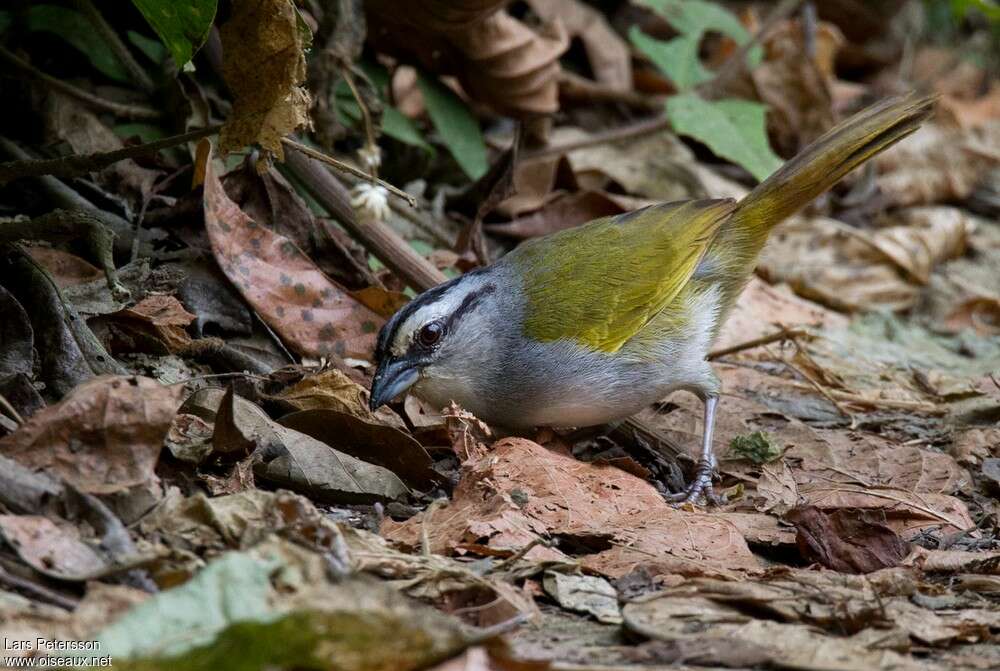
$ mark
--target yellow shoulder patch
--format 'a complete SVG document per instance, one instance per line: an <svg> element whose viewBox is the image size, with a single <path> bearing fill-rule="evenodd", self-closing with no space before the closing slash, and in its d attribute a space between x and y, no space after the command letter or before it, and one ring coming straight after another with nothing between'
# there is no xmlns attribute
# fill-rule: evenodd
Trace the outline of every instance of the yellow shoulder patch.
<svg viewBox="0 0 1000 671"><path fill-rule="evenodd" d="M607 352L616 352L670 303L688 282L722 224L735 208L735 202L729 199L689 201L656 205L621 215L596 220L582 226L525 243L509 254L508 259L522 272L527 299L525 325L526 335L540 341L571 339L591 349Z"/></svg>

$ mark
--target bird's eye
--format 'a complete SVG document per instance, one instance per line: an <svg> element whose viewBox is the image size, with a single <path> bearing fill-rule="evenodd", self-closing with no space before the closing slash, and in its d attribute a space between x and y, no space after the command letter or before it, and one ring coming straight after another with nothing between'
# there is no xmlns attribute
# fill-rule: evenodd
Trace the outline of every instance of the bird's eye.
<svg viewBox="0 0 1000 671"><path fill-rule="evenodd" d="M437 344L441 339L443 332L443 328L441 324L435 321L424 325L420 330L417 337L420 345L429 348Z"/></svg>

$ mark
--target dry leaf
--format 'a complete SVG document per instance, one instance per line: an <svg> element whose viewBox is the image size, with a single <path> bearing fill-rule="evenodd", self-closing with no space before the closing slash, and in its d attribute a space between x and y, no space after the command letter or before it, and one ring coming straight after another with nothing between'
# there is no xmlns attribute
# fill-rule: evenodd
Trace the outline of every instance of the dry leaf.
<svg viewBox="0 0 1000 671"><path fill-rule="evenodd" d="M45 470L65 480L81 491L98 494L119 492L151 480L166 435L180 403L183 390L181 386L165 386L150 378L138 377L100 376L76 387L60 403L40 410L14 433L0 440L0 452L33 469Z"/></svg>
<svg viewBox="0 0 1000 671"><path fill-rule="evenodd" d="M306 77L305 46L296 8L292 0L241 0L233 4L230 17L219 29L223 47L222 74L234 98L232 110L220 134L220 149L224 154L255 144L279 159L283 159L281 139L297 129L310 123L308 114L311 103L309 93L301 85Z"/></svg>
<svg viewBox="0 0 1000 671"><path fill-rule="evenodd" d="M268 324L274 328L293 349L306 356L369 357L374 346L375 335L383 319L356 301L341 287L327 277L289 240L260 225L240 210L226 194L209 160L206 164L204 207L206 227L216 259L223 271Z"/></svg>
<svg viewBox="0 0 1000 671"><path fill-rule="evenodd" d="M769 124L776 147L785 155L793 155L835 124L833 95L834 61L844 38L837 26L823 21L807 28L801 20L786 20L770 31L764 43L765 60L749 74L759 99L769 106ZM807 34L811 44L807 48Z"/></svg>
<svg viewBox="0 0 1000 671"><path fill-rule="evenodd" d="M966 300L956 306L946 318L943 327L949 331L956 333L969 327L982 336L1000 335L1000 298L993 296L977 296Z"/></svg>
<svg viewBox="0 0 1000 671"><path fill-rule="evenodd" d="M98 268L82 258L73 254L57 249L35 246L28 246L24 249L36 262L43 266L52 278L61 289L68 287L97 281L106 282L104 273Z"/></svg>
<svg viewBox="0 0 1000 671"><path fill-rule="evenodd" d="M533 213L508 222L497 224L487 224L484 229L490 233L521 239L543 236L580 225L597 218L619 214L628 210L606 193L597 191L582 191L557 197Z"/></svg>
<svg viewBox="0 0 1000 671"><path fill-rule="evenodd" d="M433 461L421 444L403 430L376 420L366 420L354 414L323 408L314 408L285 415L279 421L281 425L317 439L344 453L373 464L386 468L417 489L428 490L441 483L442 479L432 468Z"/></svg>
<svg viewBox="0 0 1000 671"><path fill-rule="evenodd" d="M151 353L184 353L193 341L185 329L196 319L174 296L159 294L151 294L133 306L101 318L102 323L111 324L112 334L112 352L125 351L148 351L152 349L141 345L143 340L151 340L158 344ZM126 344L120 344L124 340L130 341Z"/></svg>
<svg viewBox="0 0 1000 671"><path fill-rule="evenodd" d="M876 182L888 205L903 206L965 201L985 174L1000 163L1000 119L995 119L972 131L948 128L932 122L926 123L904 142L897 144L873 159L880 173Z"/></svg>
<svg viewBox="0 0 1000 671"><path fill-rule="evenodd" d="M397 4L389 0L373 0L365 3L369 25L379 27L368 36L380 52L407 57L420 63L425 70L444 75L457 75L466 93L503 113L518 117L528 117L555 112L558 108L559 58L569 46L569 40L560 22L544 25L536 32L501 8L506 3L489 0L445 4L437 0L423 0L412 7L412 11L400 12Z"/></svg>
<svg viewBox="0 0 1000 671"><path fill-rule="evenodd" d="M786 282L800 295L838 310L847 311L886 309L901 310L911 307L917 300L921 285L926 283L935 266L963 251L970 224L968 217L956 208L937 207L912 210L900 216L900 225L869 231L857 229L828 218L795 218L778 228L760 257L759 271L770 283Z"/></svg>
<svg viewBox="0 0 1000 671"><path fill-rule="evenodd" d="M354 416L371 423L379 423L399 429L405 429L405 425L395 413L385 407L373 412L369 408L369 391L338 369L331 368L315 374L307 375L293 385L270 397L286 402L298 410L326 409Z"/></svg>
<svg viewBox="0 0 1000 671"><path fill-rule="evenodd" d="M86 580L103 575L113 565L109 557L81 539L79 530L76 526L66 523L58 525L46 517L34 516L0 515L0 532L22 560L43 574L67 580Z"/></svg>
<svg viewBox="0 0 1000 671"><path fill-rule="evenodd" d="M601 12L579 0L529 0L528 4L534 12L545 21L551 23L560 21L571 38L578 38L583 43L594 79L614 90L626 91L631 90L633 83L632 78L631 55L629 46L611 27Z"/></svg>
<svg viewBox="0 0 1000 671"><path fill-rule="evenodd" d="M515 551L539 537L558 536L583 548L582 565L611 577L625 576L638 566L648 566L653 573L730 574L759 568L737 528L712 514L689 513L673 509L651 485L617 468L584 463L524 439L508 438L498 442L482 456L466 463L450 504L442 509L430 509L402 523L384 520L382 532L389 539L417 548L425 532L433 552L449 553L460 547L485 546L493 550ZM536 546L526 555L532 559L565 558L563 552Z"/></svg>
<svg viewBox="0 0 1000 671"><path fill-rule="evenodd" d="M796 526L798 547L804 558L836 571L854 573L868 573L882 569L898 566L908 554L908 545L892 530L868 516L848 510L838 510L828 515L812 505L789 510L785 517Z"/></svg>

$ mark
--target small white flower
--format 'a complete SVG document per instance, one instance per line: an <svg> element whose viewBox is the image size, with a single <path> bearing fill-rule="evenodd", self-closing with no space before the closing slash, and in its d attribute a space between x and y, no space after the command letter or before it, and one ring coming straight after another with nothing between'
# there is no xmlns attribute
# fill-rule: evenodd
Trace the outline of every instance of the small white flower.
<svg viewBox="0 0 1000 671"><path fill-rule="evenodd" d="M380 148L376 145L366 146L358 150L358 156L365 168L369 171L375 170L381 166L381 153Z"/></svg>
<svg viewBox="0 0 1000 671"><path fill-rule="evenodd" d="M381 186L367 182L361 182L352 189L351 205L360 213L365 210L369 216L378 221L386 221L389 215L388 190Z"/></svg>

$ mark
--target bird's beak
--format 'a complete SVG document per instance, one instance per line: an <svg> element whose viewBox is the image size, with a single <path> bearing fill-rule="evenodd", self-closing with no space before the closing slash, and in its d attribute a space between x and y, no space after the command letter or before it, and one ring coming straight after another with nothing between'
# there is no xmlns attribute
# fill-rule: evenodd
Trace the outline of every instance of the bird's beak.
<svg viewBox="0 0 1000 671"><path fill-rule="evenodd" d="M414 362L403 360L391 360L387 358L380 363L376 371L372 384L369 404L372 411L390 401L413 385L419 379L419 372Z"/></svg>

